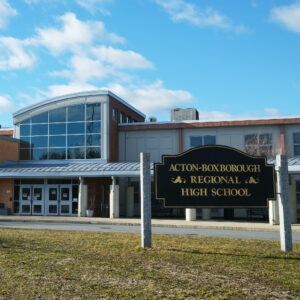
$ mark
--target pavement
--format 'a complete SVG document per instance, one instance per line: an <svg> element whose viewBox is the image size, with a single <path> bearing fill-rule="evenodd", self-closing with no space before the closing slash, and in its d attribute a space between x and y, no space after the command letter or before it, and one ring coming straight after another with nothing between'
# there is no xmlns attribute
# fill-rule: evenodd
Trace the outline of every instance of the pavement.
<svg viewBox="0 0 300 300"><path fill-rule="evenodd" d="M152 226L155 227L189 228L198 229L217 229L232 230L255 231L275 232L279 232L279 225L271 225L266 222L227 221L223 220L206 220L186 221L182 219L152 219ZM94 217L90 218L86 217L75 217L53 216L0 216L0 222L38 222L61 223L90 224L113 225L121 225L136 226L141 224L141 220L136 218L114 218L116 219ZM292 233L300 233L300 224L292 224Z"/></svg>

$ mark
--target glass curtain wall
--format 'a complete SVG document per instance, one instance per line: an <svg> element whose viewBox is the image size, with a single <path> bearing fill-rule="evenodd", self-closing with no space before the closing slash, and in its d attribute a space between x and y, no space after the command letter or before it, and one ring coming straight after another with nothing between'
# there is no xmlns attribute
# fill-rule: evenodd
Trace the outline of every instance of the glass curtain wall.
<svg viewBox="0 0 300 300"><path fill-rule="evenodd" d="M83 104L60 108L46 112L23 121L20 124L20 160L75 159L86 159L101 158L101 103L92 103L90 104Z"/></svg>

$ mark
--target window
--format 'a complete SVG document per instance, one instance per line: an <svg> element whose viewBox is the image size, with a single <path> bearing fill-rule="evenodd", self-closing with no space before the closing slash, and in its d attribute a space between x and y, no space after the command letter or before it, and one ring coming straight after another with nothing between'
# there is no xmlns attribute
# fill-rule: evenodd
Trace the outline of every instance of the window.
<svg viewBox="0 0 300 300"><path fill-rule="evenodd" d="M121 111L120 116L120 123L126 123L126 117L125 113L122 113Z"/></svg>
<svg viewBox="0 0 300 300"><path fill-rule="evenodd" d="M34 123L48 123L48 112L38 115L37 115L33 117L32 116L31 122Z"/></svg>
<svg viewBox="0 0 300 300"><path fill-rule="evenodd" d="M101 120L101 104L99 103L95 103L91 104L87 104L86 107L86 120L89 121Z"/></svg>
<svg viewBox="0 0 300 300"><path fill-rule="evenodd" d="M115 108L113 108L112 113L113 119L114 121L118 121L118 110Z"/></svg>
<svg viewBox="0 0 300 300"><path fill-rule="evenodd" d="M245 151L250 154L253 155L260 155L271 156L272 154L272 134L264 133L266 134L253 134L245 135Z"/></svg>
<svg viewBox="0 0 300 300"><path fill-rule="evenodd" d="M296 132L298 133L293 133L293 137L294 151L294 155L300 155L300 132Z"/></svg>
<svg viewBox="0 0 300 300"><path fill-rule="evenodd" d="M193 147L208 145L215 145L216 143L216 137L211 135L207 135L203 136L191 136L190 139L190 146Z"/></svg>
<svg viewBox="0 0 300 300"><path fill-rule="evenodd" d="M66 122L66 108L58 108L60 109L56 109L49 112L49 121L50 123L59 122Z"/></svg>
<svg viewBox="0 0 300 300"><path fill-rule="evenodd" d="M33 160L56 159L88 159L101 158L101 103L88 103L86 104L74 105L51 110L20 122L20 145L19 156L20 160Z"/></svg>
<svg viewBox="0 0 300 300"><path fill-rule="evenodd" d="M75 105L77 106L72 106L68 107L68 120L69 122L80 121L85 121L85 105Z"/></svg>

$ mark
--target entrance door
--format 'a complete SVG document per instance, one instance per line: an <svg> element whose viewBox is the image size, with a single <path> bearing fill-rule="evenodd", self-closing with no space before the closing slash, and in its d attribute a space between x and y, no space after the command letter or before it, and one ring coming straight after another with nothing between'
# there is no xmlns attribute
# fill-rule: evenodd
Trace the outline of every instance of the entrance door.
<svg viewBox="0 0 300 300"><path fill-rule="evenodd" d="M47 197L46 206L46 214L49 215L58 215L59 211L59 186L57 185L48 185L46 189L46 199Z"/></svg>
<svg viewBox="0 0 300 300"><path fill-rule="evenodd" d="M31 215L32 210L31 201L31 186L29 185L23 185L21 186L20 187L20 214L23 215Z"/></svg>
<svg viewBox="0 0 300 300"><path fill-rule="evenodd" d="M33 185L32 188L32 215L44 215L44 186L42 185Z"/></svg>
<svg viewBox="0 0 300 300"><path fill-rule="evenodd" d="M70 185L60 185L60 215L71 215L72 213L72 186Z"/></svg>

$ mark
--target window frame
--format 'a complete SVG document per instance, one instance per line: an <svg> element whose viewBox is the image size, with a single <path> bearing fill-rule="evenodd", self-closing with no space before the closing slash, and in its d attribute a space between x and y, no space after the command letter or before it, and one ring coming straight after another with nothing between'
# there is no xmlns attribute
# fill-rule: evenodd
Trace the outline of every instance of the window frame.
<svg viewBox="0 0 300 300"><path fill-rule="evenodd" d="M264 132L260 133L253 133L245 134L244 137L244 151L247 153L251 155L258 156L266 156L268 157L273 156L273 137L272 133L268 132ZM268 135L268 140L270 137L270 142L266 143L261 143L261 137ZM248 143L247 145L246 141L247 137L252 137L250 136L255 137L255 143ZM266 148L269 147L271 148L265 152L262 148Z"/></svg>
<svg viewBox="0 0 300 300"><path fill-rule="evenodd" d="M45 155L43 159L50 160L59 159L63 160L74 159L92 159L88 156L88 152L93 152L93 146L95 151L93 155L100 159L102 158L104 151L102 143L103 131L103 123L102 119L103 103L99 102L95 102L91 103L82 103L51 109L41 115L48 115L48 123L33 123L31 118L24 120L17 124L20 128L22 127L27 131L22 134L20 129L20 139L26 140L22 144L19 150L19 159L23 161L29 160L35 161L33 151L37 152L47 149L47 155ZM84 120L78 121L69 120L69 109L73 107L84 107ZM66 113L65 122L61 122L61 120L56 120L50 117L51 112L58 110L58 109ZM80 145L68 145L69 141L80 136L81 136L81 140ZM51 145L49 140L53 141L57 136L63 144L55 146ZM32 145L32 141L39 138L43 138L43 143L38 145L38 147ZM79 158L68 158L75 153L75 148L81 148ZM57 148L59 153L65 152L65 155L55 155L55 148ZM91 137L92 146L87 144L87 137ZM38 132L38 129L42 126L46 129L42 132ZM88 106L93 106L96 108L89 107L89 117L87 116ZM36 128L37 133L33 135L34 128ZM94 108L95 114L90 113ZM84 154L82 158L82 148ZM93 120L89 120L94 116ZM95 143L95 141L99 141L99 143ZM68 155L70 151L72 155ZM58 158L50 158L57 156ZM76 128L80 126L79 130ZM88 129L90 125L90 132ZM70 132L73 127L74 130ZM61 156L66 158L59 158Z"/></svg>
<svg viewBox="0 0 300 300"><path fill-rule="evenodd" d="M189 136L189 142L190 148L198 147L203 146L212 145L216 145L217 143L216 135L211 135L208 134L204 135L193 135ZM194 138L201 138L201 145L198 145L192 146L192 142L191 139ZM206 145L205 140L205 138L209 137L213 137L215 139L214 144L207 144Z"/></svg>
<svg viewBox="0 0 300 300"><path fill-rule="evenodd" d="M295 142L295 136L297 133L300 137L300 132L293 132L292 136L293 144L293 155L296 156L300 156L300 151L299 149L299 154L296 154L296 147L299 147L300 150L300 142L298 143L299 142Z"/></svg>

